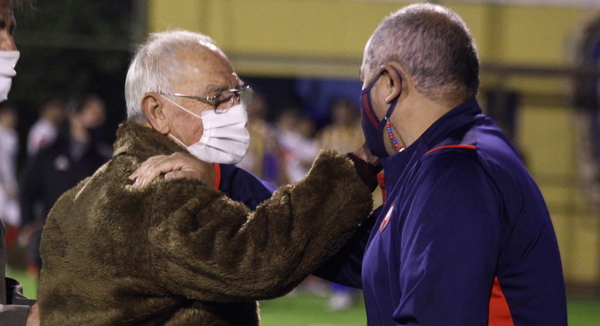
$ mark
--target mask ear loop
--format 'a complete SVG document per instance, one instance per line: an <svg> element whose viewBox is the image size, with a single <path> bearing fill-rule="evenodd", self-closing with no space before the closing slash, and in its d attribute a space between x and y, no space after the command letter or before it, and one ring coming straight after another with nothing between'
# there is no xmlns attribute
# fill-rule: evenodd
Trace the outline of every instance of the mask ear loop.
<svg viewBox="0 0 600 326"><path fill-rule="evenodd" d="M189 147L186 145L180 140L172 134L170 133L167 134L172 138L178 143L182 146L187 149Z"/></svg>
<svg viewBox="0 0 600 326"><path fill-rule="evenodd" d="M389 118L393 112L401 95L401 92L391 105L388 111L384 117L386 124L387 130L389 137L393 144L398 150L398 152L401 152L405 150L405 148L399 144L398 140L395 137L393 132L392 125ZM399 79L400 77L400 82L402 82L402 77L400 73L397 69L392 66L391 66L393 70L397 72Z"/></svg>
<svg viewBox="0 0 600 326"><path fill-rule="evenodd" d="M202 117L194 113L180 105L176 103L170 99L165 96L161 94L160 94L162 97L171 103L188 113L198 118L202 119ZM178 143L182 146L187 149L189 147L188 146L171 133L168 133L168 137L169 136Z"/></svg>
<svg viewBox="0 0 600 326"><path fill-rule="evenodd" d="M202 119L202 117L193 112L178 104L173 101L167 97L161 94L162 97L168 101L181 109L186 112L200 119Z"/></svg>

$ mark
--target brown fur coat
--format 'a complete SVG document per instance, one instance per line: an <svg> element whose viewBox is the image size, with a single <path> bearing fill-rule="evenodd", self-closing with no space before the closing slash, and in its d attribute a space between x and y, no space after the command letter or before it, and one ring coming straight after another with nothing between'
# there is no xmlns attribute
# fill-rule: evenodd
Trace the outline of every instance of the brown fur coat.
<svg viewBox="0 0 600 326"><path fill-rule="evenodd" d="M70 326L81 325L169 325L255 326L259 324L257 300L275 298L288 292L341 247L357 225L370 212L372 201L367 187L363 185L348 159L334 152L324 152L316 160L307 177L299 183L281 188L252 213L242 204L231 200L203 182L185 179L166 181L161 177L145 188L134 188L128 176L148 157L182 150L179 146L150 128L133 124L124 124L118 131L114 157L93 175L63 195L54 206L46 222L41 247L43 264L38 295L42 325Z"/></svg>

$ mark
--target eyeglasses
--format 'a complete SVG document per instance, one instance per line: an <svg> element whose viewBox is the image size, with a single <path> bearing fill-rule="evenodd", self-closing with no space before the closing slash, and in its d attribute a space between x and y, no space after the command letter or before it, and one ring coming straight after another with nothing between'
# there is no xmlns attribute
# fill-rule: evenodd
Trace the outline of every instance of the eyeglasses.
<svg viewBox="0 0 600 326"><path fill-rule="evenodd" d="M176 93L171 95L173 96L189 98L195 99L202 102L212 105L216 113L224 113L228 111L237 101L247 107L251 99L253 94L253 90L250 86L246 85L236 89L231 89L220 92L218 95L210 97L195 96Z"/></svg>

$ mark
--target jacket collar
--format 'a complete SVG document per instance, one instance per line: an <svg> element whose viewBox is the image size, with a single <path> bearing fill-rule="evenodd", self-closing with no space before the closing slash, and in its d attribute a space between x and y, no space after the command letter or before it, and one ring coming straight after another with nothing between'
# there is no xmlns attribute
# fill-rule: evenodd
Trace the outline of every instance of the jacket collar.
<svg viewBox="0 0 600 326"><path fill-rule="evenodd" d="M431 125L417 140L403 151L381 160L385 173L385 183L390 186L394 185L401 176L406 167L412 166L411 162L418 160L430 150L439 146L441 142L445 140L451 132L473 122L476 120L484 117L480 108L476 100L472 99L459 105L448 112Z"/></svg>
<svg viewBox="0 0 600 326"><path fill-rule="evenodd" d="M483 117L481 109L475 98L459 105L445 114L433 124L426 131L421 137L426 144L428 150L435 148L450 133L454 130L471 123L478 119Z"/></svg>
<svg viewBox="0 0 600 326"><path fill-rule="evenodd" d="M124 123L119 126L117 133L117 139L114 145L114 150L113 157L124 154L133 155L144 159L156 155L168 155L176 152L187 151L166 136L149 127L134 123Z"/></svg>

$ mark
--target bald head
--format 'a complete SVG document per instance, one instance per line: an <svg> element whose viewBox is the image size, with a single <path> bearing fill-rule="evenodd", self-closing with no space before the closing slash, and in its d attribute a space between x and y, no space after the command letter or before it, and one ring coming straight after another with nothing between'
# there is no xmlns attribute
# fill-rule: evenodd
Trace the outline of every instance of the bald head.
<svg viewBox="0 0 600 326"><path fill-rule="evenodd" d="M418 91L433 100L440 100L446 97L460 97L463 101L472 98L477 94L479 83L479 62L475 45L472 37L466 25L457 14L442 6L430 4L415 4L403 8L394 13L381 22L371 37L366 47L362 65L371 70L375 69L391 61L395 61L399 63L406 69Z"/></svg>

